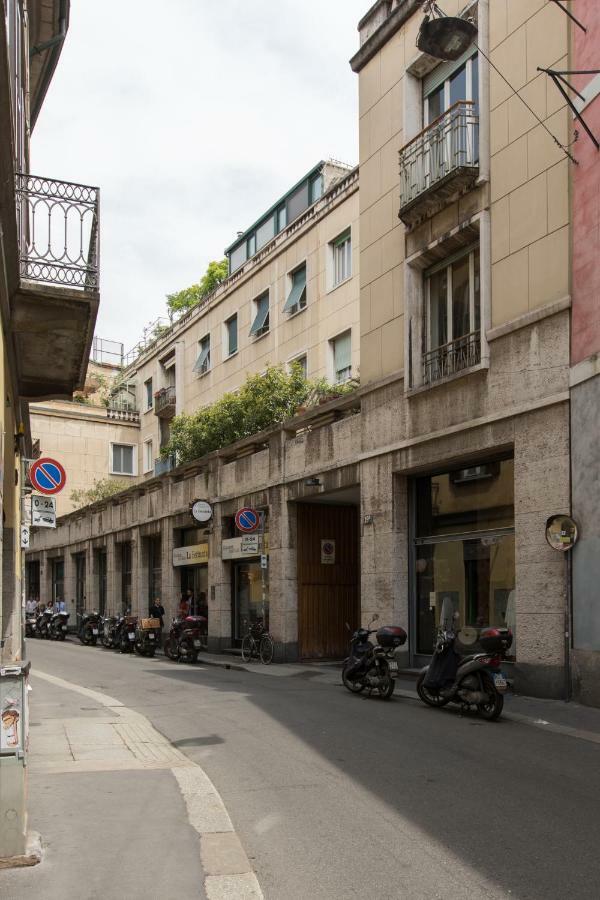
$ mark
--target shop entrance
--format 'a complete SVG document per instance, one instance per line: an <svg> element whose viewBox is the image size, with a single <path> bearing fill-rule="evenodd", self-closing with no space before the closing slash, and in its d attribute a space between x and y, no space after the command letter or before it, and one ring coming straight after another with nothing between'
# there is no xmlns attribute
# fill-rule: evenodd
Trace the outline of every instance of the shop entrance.
<svg viewBox="0 0 600 900"><path fill-rule="evenodd" d="M306 659L339 658L347 654L349 636L345 622L353 629L358 626L360 614L360 582L358 509L356 505L337 505L321 503L303 503L297 505L298 636L300 657Z"/></svg>
<svg viewBox="0 0 600 900"><path fill-rule="evenodd" d="M181 577L181 594L187 594L188 590L192 592L191 614L204 616L208 619L208 565L197 565L195 566L183 567L180 569Z"/></svg>

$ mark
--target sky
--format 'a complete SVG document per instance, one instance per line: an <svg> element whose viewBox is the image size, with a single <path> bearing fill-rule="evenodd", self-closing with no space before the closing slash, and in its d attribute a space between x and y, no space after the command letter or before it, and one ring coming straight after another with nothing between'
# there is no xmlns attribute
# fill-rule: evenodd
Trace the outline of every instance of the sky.
<svg viewBox="0 0 600 900"><path fill-rule="evenodd" d="M359 47L357 24L373 0L163 0L72 0L70 27L60 60L32 138L32 173L101 187L101 302L96 335L125 343L126 352L141 338L144 326L166 312L165 295L199 281L210 260L222 258L224 248L321 159L332 157L354 165L358 159L358 80L347 62Z"/></svg>

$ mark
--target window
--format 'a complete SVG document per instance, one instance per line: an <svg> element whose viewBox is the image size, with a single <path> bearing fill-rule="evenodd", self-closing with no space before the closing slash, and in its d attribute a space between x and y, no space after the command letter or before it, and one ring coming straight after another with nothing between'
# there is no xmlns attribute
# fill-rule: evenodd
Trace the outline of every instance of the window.
<svg viewBox="0 0 600 900"><path fill-rule="evenodd" d="M275 218L272 214L267 220L260 224L256 231L256 249L259 250L267 243L275 237Z"/></svg>
<svg viewBox="0 0 600 900"><path fill-rule="evenodd" d="M152 472L154 467L153 448L153 443L152 439L148 439L150 440L145 441L143 447L143 469L144 473Z"/></svg>
<svg viewBox="0 0 600 900"><path fill-rule="evenodd" d="M288 369L291 370L293 366L298 366L300 369L304 378L307 378L308 370L307 355L303 354L289 361L288 365Z"/></svg>
<svg viewBox="0 0 600 900"><path fill-rule="evenodd" d="M333 356L334 382L339 383L344 382L351 378L352 371L351 354L351 332L349 331L331 340Z"/></svg>
<svg viewBox="0 0 600 900"><path fill-rule="evenodd" d="M310 202L313 203L317 201L322 196L323 190L323 176L320 174L311 180L310 187Z"/></svg>
<svg viewBox="0 0 600 900"><path fill-rule="evenodd" d="M332 287L336 287L350 277L352 273L352 256L351 233L350 228L331 243L333 258L333 270Z"/></svg>
<svg viewBox="0 0 600 900"><path fill-rule="evenodd" d="M210 369L210 335L207 335L199 341L199 355L194 366L193 371L201 375L206 374Z"/></svg>
<svg viewBox="0 0 600 900"><path fill-rule="evenodd" d="M478 106L478 54L472 46L459 60L440 64L423 79L423 120L424 126L430 125L453 105L460 101L472 101L475 105L475 113Z"/></svg>
<svg viewBox="0 0 600 900"><path fill-rule="evenodd" d="M306 307L306 265L305 263L288 276L289 292L285 304L283 308L283 312L292 315Z"/></svg>
<svg viewBox="0 0 600 900"><path fill-rule="evenodd" d="M481 629L492 625L509 627L515 636L516 621L514 511L514 466L512 458L483 464L464 464L462 469L416 478L413 483L414 511L413 543L415 556L416 631L418 654L431 654L437 627L458 612L458 641L471 654L479 649L476 643ZM514 640L509 655L515 656Z"/></svg>
<svg viewBox="0 0 600 900"><path fill-rule="evenodd" d="M153 382L152 377L144 382L146 407L146 410L151 410L153 406Z"/></svg>
<svg viewBox="0 0 600 900"><path fill-rule="evenodd" d="M290 224L307 209L310 204L309 197L309 182L305 181L287 198L287 223Z"/></svg>
<svg viewBox="0 0 600 900"><path fill-rule="evenodd" d="M457 166L474 165L478 162L478 130L477 125L479 84L478 73L478 55L472 48L457 61L441 64L423 80L423 127L431 125L453 107L453 112L432 129L429 139L429 151L425 161L429 182L434 183Z"/></svg>
<svg viewBox="0 0 600 900"><path fill-rule="evenodd" d="M133 445L111 444L111 466L110 470L111 474L130 475L134 475L134 449Z"/></svg>
<svg viewBox="0 0 600 900"><path fill-rule="evenodd" d="M254 301L255 315L253 323L250 332L250 336L257 338L265 334L269 331L269 291L262 295Z"/></svg>
<svg viewBox="0 0 600 900"><path fill-rule="evenodd" d="M481 357L480 338L480 266L479 247L475 246L441 262L425 272L424 290L426 310L426 327L424 335L425 351L423 359L425 384L479 363Z"/></svg>
<svg viewBox="0 0 600 900"><path fill-rule="evenodd" d="M52 603L56 603L58 601L64 601L64 582L65 578L64 565L64 559L61 558L52 560Z"/></svg>
<svg viewBox="0 0 600 900"><path fill-rule="evenodd" d="M238 348L238 329L237 314L234 315L225 322L226 336L226 352L227 356L231 356L237 352Z"/></svg>
<svg viewBox="0 0 600 900"><path fill-rule="evenodd" d="M245 239L244 241L229 253L229 265L230 273L232 273L242 266L247 259L247 247Z"/></svg>

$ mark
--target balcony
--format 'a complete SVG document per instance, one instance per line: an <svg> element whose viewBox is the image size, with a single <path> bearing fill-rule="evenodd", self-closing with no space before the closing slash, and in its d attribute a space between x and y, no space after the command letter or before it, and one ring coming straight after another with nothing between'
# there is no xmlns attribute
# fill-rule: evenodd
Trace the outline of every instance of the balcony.
<svg viewBox="0 0 600 900"><path fill-rule="evenodd" d="M172 419L176 413L176 390L174 386L170 386L160 390L154 394L154 412L157 417L164 419Z"/></svg>
<svg viewBox="0 0 600 900"><path fill-rule="evenodd" d="M155 459L154 470L154 476L160 476L166 474L171 471L176 467L176 460L174 454L164 458Z"/></svg>
<svg viewBox="0 0 600 900"><path fill-rule="evenodd" d="M140 419L140 413L131 402L118 397L113 397L109 399L107 409L107 417L112 420L139 423Z"/></svg>
<svg viewBox="0 0 600 900"><path fill-rule="evenodd" d="M12 297L12 327L15 339L20 394L27 399L70 398L75 390L83 389L99 301L99 192L97 188L25 174L17 174L15 188L17 227L18 281Z"/></svg>
<svg viewBox="0 0 600 900"><path fill-rule="evenodd" d="M425 353L422 360L423 370L423 384L431 384L476 365L481 361L481 332L477 330Z"/></svg>
<svg viewBox="0 0 600 900"><path fill-rule="evenodd" d="M400 150L400 219L409 227L431 214L473 184L479 174L479 118L475 111L475 103L468 101L459 101Z"/></svg>

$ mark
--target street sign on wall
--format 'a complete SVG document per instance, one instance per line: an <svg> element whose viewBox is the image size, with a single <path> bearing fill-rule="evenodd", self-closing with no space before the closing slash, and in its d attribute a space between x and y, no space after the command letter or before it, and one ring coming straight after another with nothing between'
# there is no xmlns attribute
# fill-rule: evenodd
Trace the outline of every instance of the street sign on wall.
<svg viewBox="0 0 600 900"><path fill-rule="evenodd" d="M208 523L212 518L213 513L211 505L205 500L197 499L191 505L191 513L194 520L202 524Z"/></svg>
<svg viewBox="0 0 600 900"><path fill-rule="evenodd" d="M35 461L30 467L29 476L32 486L41 493L45 495L50 495L58 493L65 487L66 481L66 474L62 465L56 460L49 458L42 458Z"/></svg>
<svg viewBox="0 0 600 900"><path fill-rule="evenodd" d="M254 532L259 528L260 522L260 518L259 514L255 509L249 508L241 508L236 514L235 519L235 523L238 530L244 533L250 533Z"/></svg>

